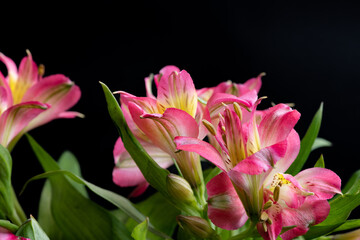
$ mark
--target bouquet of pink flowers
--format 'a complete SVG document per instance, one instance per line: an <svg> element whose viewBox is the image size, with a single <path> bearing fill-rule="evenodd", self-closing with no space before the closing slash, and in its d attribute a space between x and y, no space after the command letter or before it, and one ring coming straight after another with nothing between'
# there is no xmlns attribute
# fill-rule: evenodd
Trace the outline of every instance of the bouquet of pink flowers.
<svg viewBox="0 0 360 240"><path fill-rule="evenodd" d="M341 188L341 180L337 174L325 167L322 155L312 168L302 169L312 150L329 145L328 141L318 138L322 115L322 103L302 141L294 128L300 117L300 113L288 104L277 104L263 110L260 103L267 98L258 96L264 73L239 85L228 80L214 87L196 89L189 73L174 66L165 66L159 73L145 78L146 97L138 97L123 91L118 91L113 94L120 94L120 104L105 84L101 83L110 115L120 135L113 152L115 163L112 181L121 187L135 187L129 198L140 196L151 185L157 192L144 200L133 205L129 199L88 182L81 177L79 164L73 154L65 152L57 162L29 135L25 135L45 172L30 179L25 185L37 179L47 179L41 195L38 216L27 216L22 209L11 183L12 160L10 152L19 139L30 130L57 118L71 118L83 115L68 111L80 98L80 88L61 74L44 77L44 66L36 66L29 51L18 68L10 58L0 53L0 59L9 70L6 77L0 73L0 220L0 239L133 239L137 240L152 239L285 239L359 239L360 219L348 220L349 215L360 203L360 175L357 171L345 186ZM117 209L109 210L91 200L88 194L89 190L113 204ZM166 169L175 164L173 173Z"/></svg>

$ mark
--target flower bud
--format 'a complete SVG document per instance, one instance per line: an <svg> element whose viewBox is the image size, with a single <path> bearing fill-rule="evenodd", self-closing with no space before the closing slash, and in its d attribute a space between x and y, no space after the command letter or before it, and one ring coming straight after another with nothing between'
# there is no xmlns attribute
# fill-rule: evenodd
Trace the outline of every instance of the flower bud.
<svg viewBox="0 0 360 240"><path fill-rule="evenodd" d="M211 228L210 224L204 219L199 217L193 216L186 216L180 215L176 217L178 224L186 231L195 236L202 239L216 239L216 235L215 231Z"/></svg>
<svg viewBox="0 0 360 240"><path fill-rule="evenodd" d="M187 203L188 204L193 203L196 201L194 196L193 191L189 183L183 178L177 175L173 174L169 174L167 177L167 189L169 193L174 199L174 200L179 201L183 203Z"/></svg>

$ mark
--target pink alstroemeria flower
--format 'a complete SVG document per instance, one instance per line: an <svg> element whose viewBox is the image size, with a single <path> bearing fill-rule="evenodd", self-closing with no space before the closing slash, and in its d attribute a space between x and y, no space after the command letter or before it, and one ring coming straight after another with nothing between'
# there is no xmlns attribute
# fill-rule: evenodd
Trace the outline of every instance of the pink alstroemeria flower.
<svg viewBox="0 0 360 240"><path fill-rule="evenodd" d="M297 226L281 234L282 239L289 240L305 234L309 229L309 225L315 225L325 220L328 215L330 210L330 206L327 200L331 198L336 194L341 194L341 179L335 173L330 170L322 168L311 168L302 171L294 177L288 174L278 173L271 172L267 177L263 183L264 193L264 205L260 220L257 226L259 232L265 240L275 240L279 235L283 227Z"/></svg>
<svg viewBox="0 0 360 240"><path fill-rule="evenodd" d="M196 138L203 138L206 134L206 128L199 129L199 120L200 122L204 114L197 114L198 110L196 89L190 76L185 70L180 71L176 66L166 66L153 78L145 78L145 82L147 91L147 97L137 97L125 92L121 92L121 105L127 122L131 130L154 159L163 167L167 167L173 164L173 159L177 162L178 166L186 180L196 189L202 182L202 175L199 156L193 153L177 152L175 144L172 140L177 136L190 136ZM115 146L114 153L117 164L113 173L113 179L115 183L121 186L130 186L131 182L138 187L139 193L146 189L147 185L143 178L140 179L141 174L140 170L135 167L135 163L130 159L118 139L117 147ZM151 90L151 85L153 79L157 88L157 97L154 96ZM129 170L137 172L133 175L128 174L120 176L119 171L130 171ZM123 162L127 162L128 170ZM125 161L120 159L128 159Z"/></svg>
<svg viewBox="0 0 360 240"><path fill-rule="evenodd" d="M241 110L238 104L234 103L234 111L227 107L221 117L215 137L221 149L220 151L208 143L194 138L178 137L175 140L178 149L187 151L196 152L213 163L225 172L212 179L207 185L209 198L209 218L220 227L227 229L236 229L242 226L246 221L248 217L243 217L238 221L234 221L229 225L226 220L232 215L232 211L229 207L225 207L226 204L234 205L230 200L236 198L235 195L227 194L227 187L232 185L230 180L225 183L223 174L231 176L234 169L243 174L244 179L240 186L233 182L237 193L241 200L244 209L240 215L243 216L246 210L247 215L254 221L258 220L260 216L263 203L263 194L262 183L266 176L265 173L271 169L279 160L287 162L294 160L299 150L299 137L293 128L300 116L298 112L283 104L278 105L260 114L257 113L256 106L261 100L257 100L249 117L246 111ZM228 211L220 211L225 208Z"/></svg>
<svg viewBox="0 0 360 240"><path fill-rule="evenodd" d="M15 235L10 231L4 228L0 227L0 239L3 240L30 240L32 239L28 238L19 237Z"/></svg>
<svg viewBox="0 0 360 240"><path fill-rule="evenodd" d="M298 153L300 144L299 136L293 128L300 116L298 112L283 104L279 104L259 114L253 113L249 122L242 123L242 119L238 106L235 113L228 108L220 122L216 138L222 148L222 152L218 152L215 148L208 144L194 139L179 137L175 139L178 149L194 151L211 161L225 172L215 177L207 184L209 209L208 215L214 224L225 229L232 230L240 228L250 216L251 221L257 223L258 230L264 238L273 240L280 234L283 227L292 226L297 226L281 235L283 239L291 239L307 232L309 225L319 223L325 219L329 212L329 203L325 200L330 198L336 193L340 193L341 179L330 170L319 168L308 169L301 172L294 177L284 173L295 159Z"/></svg>
<svg viewBox="0 0 360 240"><path fill-rule="evenodd" d="M49 76L43 78L44 68L42 65L38 67L32 59L32 55L27 51L28 56L23 58L17 70L15 63L10 59L0 52L0 60L6 65L8 74L5 78L0 71L0 144L11 149L16 143L22 135L30 130L57 118L71 118L82 115L76 112L67 112L79 99L81 94L79 87L63 75L59 74Z"/></svg>

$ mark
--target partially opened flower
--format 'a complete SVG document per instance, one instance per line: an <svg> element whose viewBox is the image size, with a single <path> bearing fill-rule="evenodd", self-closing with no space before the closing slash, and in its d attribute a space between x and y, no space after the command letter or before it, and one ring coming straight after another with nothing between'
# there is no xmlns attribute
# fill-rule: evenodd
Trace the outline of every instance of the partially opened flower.
<svg viewBox="0 0 360 240"><path fill-rule="evenodd" d="M5 78L0 72L0 97L1 101L0 108L0 144L11 149L23 134L30 130L57 118L72 118L76 116L81 116L80 113L66 111L73 106L80 98L80 89L69 79L63 75L59 74L43 77L44 72L44 68L41 64L39 68L32 59L31 53L27 50L28 56L23 58L18 69L15 64L11 59L0 53L0 60L6 65L8 74Z"/></svg>

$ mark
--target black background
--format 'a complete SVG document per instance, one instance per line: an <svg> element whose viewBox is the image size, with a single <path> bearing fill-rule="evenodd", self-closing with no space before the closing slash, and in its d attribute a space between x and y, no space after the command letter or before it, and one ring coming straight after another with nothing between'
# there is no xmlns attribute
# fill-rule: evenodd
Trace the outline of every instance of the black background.
<svg viewBox="0 0 360 240"><path fill-rule="evenodd" d="M359 125L360 31L359 5L350 2L340 1L311 3L267 1L260 2L222 1L185 2L135 1L120 2L104 1L100 4L83 3L79 6L62 1L58 4L41 3L2 7L0 51L11 58L18 64L28 48L32 53L34 60L45 65L47 75L62 73L71 78L82 89L82 97L78 104L72 109L86 114L86 119L56 120L31 132L32 136L54 157L58 158L64 150L73 151L80 161L84 178L102 187L127 195L131 189L121 189L112 183L113 156L112 149L118 135L108 115L103 94L98 81L106 83L113 91L122 90L141 96L145 95L143 79L150 73L157 73L163 66L172 64L189 71L197 88L212 86L229 79L235 82L243 82L266 71L260 95L270 97L262 103L263 108L270 106L270 102L293 102L302 116L295 128L302 137L321 102L325 102L323 120L320 136L333 142L333 147L315 151L311 156L307 166L312 166L323 152L327 168L336 172L346 182L354 171L360 168L360 160L358 154L360 129ZM19 191L27 179L43 171L29 147L27 140L23 138L13 150L13 178L15 189ZM43 181L31 183L20 199L27 213L36 215L39 196ZM0 66L1 70L6 74L5 66ZM95 201L103 202L95 197Z"/></svg>

